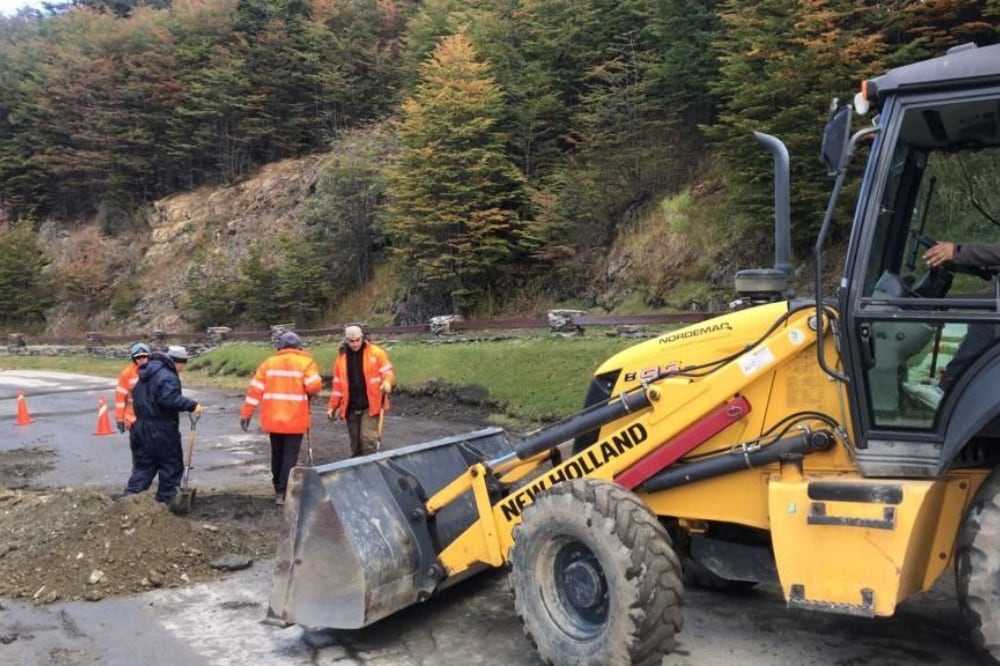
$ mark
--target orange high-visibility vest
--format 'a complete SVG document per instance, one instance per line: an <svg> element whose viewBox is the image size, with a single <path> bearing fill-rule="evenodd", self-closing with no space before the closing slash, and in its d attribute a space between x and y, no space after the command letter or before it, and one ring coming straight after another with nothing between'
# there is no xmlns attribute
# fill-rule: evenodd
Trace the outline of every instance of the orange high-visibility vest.
<svg viewBox="0 0 1000 666"><path fill-rule="evenodd" d="M133 362L123 369L118 376L115 397L114 409L116 422L124 421L127 428L131 428L136 419L131 399L131 393L138 380L139 366Z"/></svg>
<svg viewBox="0 0 1000 666"><path fill-rule="evenodd" d="M365 341L361 351L363 355L363 374L365 379L370 415L375 417L383 407L387 412L389 407L389 398L381 393L381 383L386 380L395 385L394 369L388 359L387 353L380 347ZM349 393L349 384L347 374L347 364L346 347L342 345L333 364L332 393L328 404L328 408L338 410L342 418L346 418Z"/></svg>
<svg viewBox="0 0 1000 666"><path fill-rule="evenodd" d="M301 349L287 348L281 350L261 363L250 383L241 412L241 418L248 420L258 405L260 406L260 425L266 433L301 434L306 432L311 424L308 397L319 393L322 383L317 366L310 354Z"/></svg>

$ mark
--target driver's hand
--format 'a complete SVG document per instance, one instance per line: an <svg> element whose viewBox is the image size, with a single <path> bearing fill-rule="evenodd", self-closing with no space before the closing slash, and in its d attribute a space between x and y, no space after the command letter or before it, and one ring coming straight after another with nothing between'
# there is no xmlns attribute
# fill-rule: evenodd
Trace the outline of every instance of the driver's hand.
<svg viewBox="0 0 1000 666"><path fill-rule="evenodd" d="M955 245L953 242L943 241L936 244L924 253L923 258L929 266L933 268L954 260Z"/></svg>

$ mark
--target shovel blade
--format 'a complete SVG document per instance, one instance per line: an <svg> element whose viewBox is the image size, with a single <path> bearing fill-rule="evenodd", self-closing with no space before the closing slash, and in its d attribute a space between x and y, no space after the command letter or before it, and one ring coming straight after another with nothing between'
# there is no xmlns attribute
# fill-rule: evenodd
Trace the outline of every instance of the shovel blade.
<svg viewBox="0 0 1000 666"><path fill-rule="evenodd" d="M419 517L425 499L465 472L471 464L510 453L513 449L502 429L492 428L318 467L295 467L290 476L284 513L287 532L279 546L269 601L268 619L273 622L348 629L359 629L427 597L448 584L436 563L435 547L444 547L479 518L470 492L439 512L432 524Z"/></svg>
<svg viewBox="0 0 1000 666"><path fill-rule="evenodd" d="M176 494L169 508L172 513L179 515L186 515L193 509L196 489L192 488L182 488Z"/></svg>

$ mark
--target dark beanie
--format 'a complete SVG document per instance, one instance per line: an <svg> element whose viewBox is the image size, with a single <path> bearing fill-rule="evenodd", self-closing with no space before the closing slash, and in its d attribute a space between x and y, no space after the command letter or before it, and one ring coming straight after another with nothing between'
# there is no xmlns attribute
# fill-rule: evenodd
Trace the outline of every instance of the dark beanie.
<svg viewBox="0 0 1000 666"><path fill-rule="evenodd" d="M287 331L282 333L278 341L277 348L279 350L287 348L302 349L302 342L300 337L295 332Z"/></svg>

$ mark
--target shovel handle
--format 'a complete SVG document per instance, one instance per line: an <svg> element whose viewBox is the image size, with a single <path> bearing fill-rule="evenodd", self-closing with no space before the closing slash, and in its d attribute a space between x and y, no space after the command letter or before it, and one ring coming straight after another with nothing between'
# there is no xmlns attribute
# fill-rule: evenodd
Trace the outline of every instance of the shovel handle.
<svg viewBox="0 0 1000 666"><path fill-rule="evenodd" d="M196 425L198 418L193 413L189 413L189 417L191 422L187 446L187 457L184 474L182 478L182 488L187 490L190 473L193 466L193 455L196 436Z"/></svg>
<svg viewBox="0 0 1000 666"><path fill-rule="evenodd" d="M193 412L188 412L190 424L190 430L196 430L197 422L200 420L201 416L200 414L196 414L192 411Z"/></svg>
<svg viewBox="0 0 1000 666"><path fill-rule="evenodd" d="M380 451L384 425L385 403L385 395L383 394L381 398L380 408L378 416L376 431L376 452Z"/></svg>
<svg viewBox="0 0 1000 666"><path fill-rule="evenodd" d="M384 394L381 397L380 408L378 418L377 431L377 435L379 439L381 439L383 432L385 409L385 404L386 398Z"/></svg>

